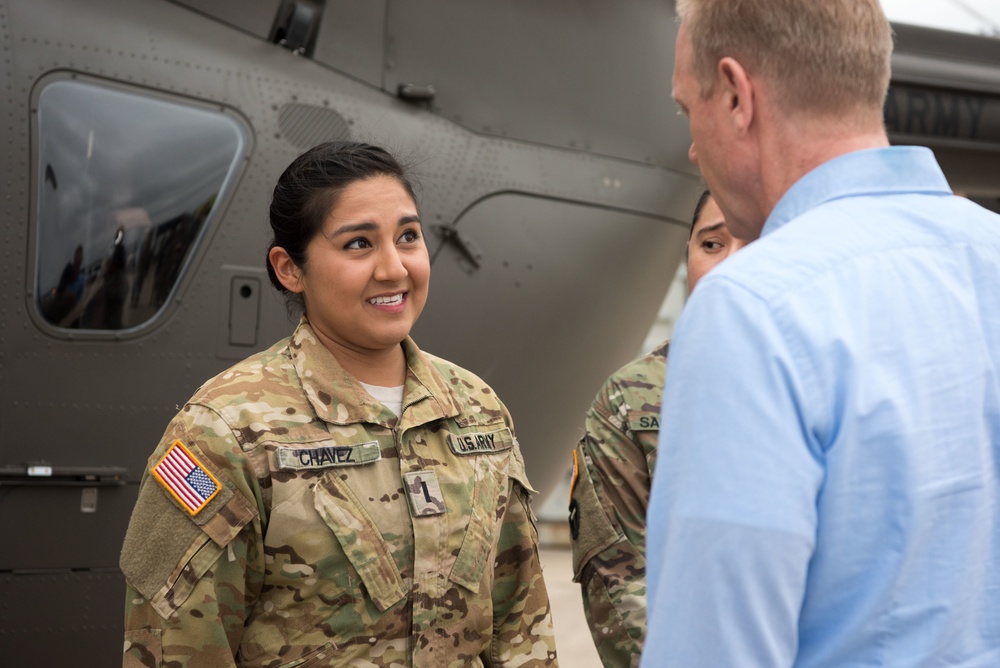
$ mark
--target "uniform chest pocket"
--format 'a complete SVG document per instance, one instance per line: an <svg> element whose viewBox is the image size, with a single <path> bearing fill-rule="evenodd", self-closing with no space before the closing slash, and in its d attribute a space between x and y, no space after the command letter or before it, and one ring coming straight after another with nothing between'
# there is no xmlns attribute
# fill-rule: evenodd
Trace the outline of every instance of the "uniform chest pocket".
<svg viewBox="0 0 1000 668"><path fill-rule="evenodd" d="M384 612L404 598L406 594L399 571L383 537L376 524L349 486L339 475L329 472L318 481L314 489L314 507L337 538L344 552L362 580L371 599L380 612Z"/></svg>
<svg viewBox="0 0 1000 668"><path fill-rule="evenodd" d="M475 593L479 593L486 567L492 564L497 538L498 518L502 517L508 502L508 477L490 457L480 457L474 467L474 487L471 503L469 523L461 547L450 575L450 580Z"/></svg>

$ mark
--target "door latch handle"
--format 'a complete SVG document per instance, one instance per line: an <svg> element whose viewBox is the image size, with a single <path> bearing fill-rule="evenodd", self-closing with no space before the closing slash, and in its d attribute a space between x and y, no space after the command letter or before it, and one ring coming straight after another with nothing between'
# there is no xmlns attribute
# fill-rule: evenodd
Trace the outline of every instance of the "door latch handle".
<svg viewBox="0 0 1000 668"><path fill-rule="evenodd" d="M472 266L470 272L479 269L484 256L476 244L469 237L462 234L457 228L452 225L437 225L433 227L442 237L444 241L455 245L465 258Z"/></svg>

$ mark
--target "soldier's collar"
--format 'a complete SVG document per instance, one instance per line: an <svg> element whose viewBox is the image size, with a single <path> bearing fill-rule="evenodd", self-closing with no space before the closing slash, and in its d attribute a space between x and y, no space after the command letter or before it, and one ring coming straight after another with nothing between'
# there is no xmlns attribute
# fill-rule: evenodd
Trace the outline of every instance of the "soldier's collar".
<svg viewBox="0 0 1000 668"><path fill-rule="evenodd" d="M317 415L322 419L335 425L347 425L363 422L391 427L397 418L380 403L372 398L355 378L342 367L335 357L319 340L304 315L289 341L292 360L307 398ZM401 343L406 357L407 373L403 395L403 428L458 415L460 411L453 394L438 370L428 363L413 341L409 337Z"/></svg>

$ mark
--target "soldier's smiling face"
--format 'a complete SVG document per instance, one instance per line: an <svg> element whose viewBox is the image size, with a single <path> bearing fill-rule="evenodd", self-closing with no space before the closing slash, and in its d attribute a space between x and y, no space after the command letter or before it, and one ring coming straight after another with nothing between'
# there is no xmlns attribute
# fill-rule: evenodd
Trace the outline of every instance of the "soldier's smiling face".
<svg viewBox="0 0 1000 668"><path fill-rule="evenodd" d="M337 346L360 353L389 349L398 345L409 333L426 302L429 281L430 263L416 204L404 186L392 176L379 175L355 182L345 187L326 217L320 231L307 245L305 266L300 269L296 291L303 295L310 324L319 336Z"/></svg>

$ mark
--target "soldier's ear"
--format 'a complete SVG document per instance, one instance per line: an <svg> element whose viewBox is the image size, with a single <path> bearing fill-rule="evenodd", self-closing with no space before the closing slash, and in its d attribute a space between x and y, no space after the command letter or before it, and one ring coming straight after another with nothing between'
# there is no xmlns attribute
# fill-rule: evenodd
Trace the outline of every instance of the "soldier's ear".
<svg viewBox="0 0 1000 668"><path fill-rule="evenodd" d="M303 280L303 274L301 268L297 265L284 248L275 246L268 252L268 258L277 278L286 289L294 293L301 293L304 289Z"/></svg>

